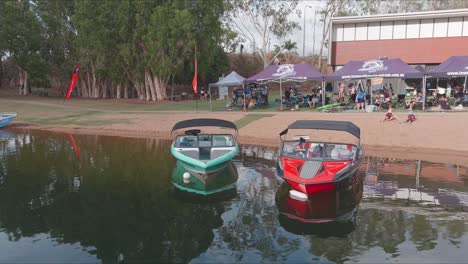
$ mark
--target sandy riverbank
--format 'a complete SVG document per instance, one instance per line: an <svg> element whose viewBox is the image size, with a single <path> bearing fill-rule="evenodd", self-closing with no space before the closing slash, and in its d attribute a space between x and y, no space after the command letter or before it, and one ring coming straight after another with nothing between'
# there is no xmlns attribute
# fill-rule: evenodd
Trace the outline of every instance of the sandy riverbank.
<svg viewBox="0 0 468 264"><path fill-rule="evenodd" d="M299 112L285 112L283 113L272 113L268 116L254 121L241 128L239 132L239 143L244 144L279 146L278 133L286 128L288 124L300 119L339 120L351 121L361 128L361 143L366 146L367 154L392 158L411 159L419 159L459 164L468 163L468 113L417 113L417 122L410 124L395 122L381 122L384 113L321 113ZM207 112L194 113L180 112L168 112L164 113L121 113L117 115L113 113L105 113L99 117L110 120L118 118L132 121L128 123L118 123L106 125L91 125L87 126L65 125L38 125L31 123L17 122L12 126L18 129L35 129L86 134L94 134L133 137L145 137L170 139L170 131L175 123L182 120L194 118L219 118L234 121L244 118L247 114L238 112L219 112L215 113ZM338 141L345 138L335 134L331 140ZM404 118L402 113L400 118Z"/></svg>
<svg viewBox="0 0 468 264"><path fill-rule="evenodd" d="M239 133L239 143L244 144L260 145L276 147L279 145L278 133L296 120L307 119L351 121L361 128L361 143L365 145L367 154L391 158L414 159L420 159L460 164L468 164L468 112L436 112L416 113L417 121L412 124L393 122L382 122L385 113L326 113L305 111L295 112L247 112L199 112L187 110L181 111L163 111L156 109L156 105L150 103L138 104L122 101L96 100L84 99L67 101L64 105L63 100L55 98L27 97L12 97L10 98L0 98L0 112L17 112L18 116L12 126L19 129L30 128L62 132L132 137L145 137L170 139L170 132L174 124L182 120L196 118L219 118L244 124ZM345 140L346 133L337 134L327 133L328 139L335 141ZM183 102L170 104L178 109L188 103ZM399 112L395 114L401 119L406 119L406 113Z"/></svg>

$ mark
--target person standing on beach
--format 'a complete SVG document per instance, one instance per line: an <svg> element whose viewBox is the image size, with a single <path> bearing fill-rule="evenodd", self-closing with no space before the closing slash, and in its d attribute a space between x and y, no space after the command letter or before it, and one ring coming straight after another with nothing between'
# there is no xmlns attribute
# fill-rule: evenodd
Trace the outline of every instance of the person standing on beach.
<svg viewBox="0 0 468 264"><path fill-rule="evenodd" d="M345 86L344 82L340 82L339 84L339 88L338 101L340 102L344 102L345 92Z"/></svg>
<svg viewBox="0 0 468 264"><path fill-rule="evenodd" d="M350 83L348 86L349 91L350 95L350 102L355 102L356 100L356 89L354 83Z"/></svg>
<svg viewBox="0 0 468 264"><path fill-rule="evenodd" d="M365 103L364 103L366 98L366 94L363 89L361 85L358 90L359 90L356 97L356 102L355 109L358 110L364 110L365 108Z"/></svg>

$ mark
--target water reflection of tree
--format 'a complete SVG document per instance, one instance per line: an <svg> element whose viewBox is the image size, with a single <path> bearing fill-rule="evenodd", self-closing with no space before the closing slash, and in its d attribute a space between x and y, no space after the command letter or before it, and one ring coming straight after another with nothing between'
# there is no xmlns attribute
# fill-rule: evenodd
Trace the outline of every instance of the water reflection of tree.
<svg viewBox="0 0 468 264"><path fill-rule="evenodd" d="M384 210L367 208L359 210L358 218L356 229L352 233L345 237L321 237L310 235L306 237L310 244L310 253L316 256L321 256L333 262L344 262L353 259L359 259L359 256L373 248L380 248L386 253L393 257L399 257L399 246L405 242L410 242L415 246L418 251L433 250L437 245L439 237L446 239L453 245L458 247L460 244L460 238L466 233L466 223L462 220L435 220L429 215L422 215L410 212L406 212L389 208Z"/></svg>
<svg viewBox="0 0 468 264"><path fill-rule="evenodd" d="M114 262L119 259L136 262L149 261L165 262L169 261L186 262L197 256L208 248L213 238L212 229L222 225L221 215L224 211L222 203L213 204L181 203L172 196L170 175L175 163L169 152L169 142L146 139L130 139L110 137L86 136L74 136L81 150L80 160L75 157L72 148L65 135L59 134L51 138L41 133L32 133L27 144L22 139L14 141L16 152L2 153L0 160L3 181L0 186L0 225L13 241L40 233L50 233L51 237L60 243L79 243L83 246L97 248L92 252L105 262Z"/></svg>
<svg viewBox="0 0 468 264"><path fill-rule="evenodd" d="M233 208L234 212L232 218L226 219L224 225L218 229L218 235L213 244L220 247L224 245L229 249L231 257L238 261L245 261L249 262L256 261L256 259L246 259L245 252L253 252L265 261L271 261L275 262L287 260L288 255L299 248L301 241L298 237L291 236L278 227L277 210L275 203L275 190L279 187L280 183L278 180L265 177L257 172L252 168L242 175L248 179L241 179L239 186L239 195L240 203Z"/></svg>

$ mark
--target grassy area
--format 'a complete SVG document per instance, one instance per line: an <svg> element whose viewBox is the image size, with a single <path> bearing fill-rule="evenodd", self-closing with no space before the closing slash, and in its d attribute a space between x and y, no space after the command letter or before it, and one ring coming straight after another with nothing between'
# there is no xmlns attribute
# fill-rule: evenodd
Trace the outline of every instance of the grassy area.
<svg viewBox="0 0 468 264"><path fill-rule="evenodd" d="M29 97L28 99L10 99L0 98L0 112L15 112L18 114L17 121L43 125L72 125L83 126L102 125L124 123L130 123L130 120L118 118L110 118L103 115L108 113L98 110L89 110L84 104L83 107L76 107L76 103L73 105L62 104L63 100L51 99L38 99Z"/></svg>
<svg viewBox="0 0 468 264"><path fill-rule="evenodd" d="M252 122L253 122L262 118L274 116L271 114L249 114L244 117L236 121L235 123L238 129L239 129L247 125Z"/></svg>

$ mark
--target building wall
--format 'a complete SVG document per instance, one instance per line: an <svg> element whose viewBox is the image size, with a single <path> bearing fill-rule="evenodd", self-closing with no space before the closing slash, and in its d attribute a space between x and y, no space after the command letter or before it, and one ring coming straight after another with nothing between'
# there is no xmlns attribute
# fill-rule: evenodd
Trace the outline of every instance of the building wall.
<svg viewBox="0 0 468 264"><path fill-rule="evenodd" d="M438 64L446 60L448 57L456 55L464 55L468 54L468 37L446 37L444 38L428 38L377 40L355 41L341 41L332 43L332 57L331 59L332 65L343 65L352 60L362 60L375 59L384 56L388 58L400 58L405 62L409 64Z"/></svg>
<svg viewBox="0 0 468 264"><path fill-rule="evenodd" d="M468 54L468 16L454 16L450 17L446 17L415 19L408 19L389 21L377 21L350 23L333 23L332 30L331 65L342 65L351 60L360 60L373 59L384 56L390 58L400 58L407 63L412 64L438 64L445 60L450 56Z"/></svg>

